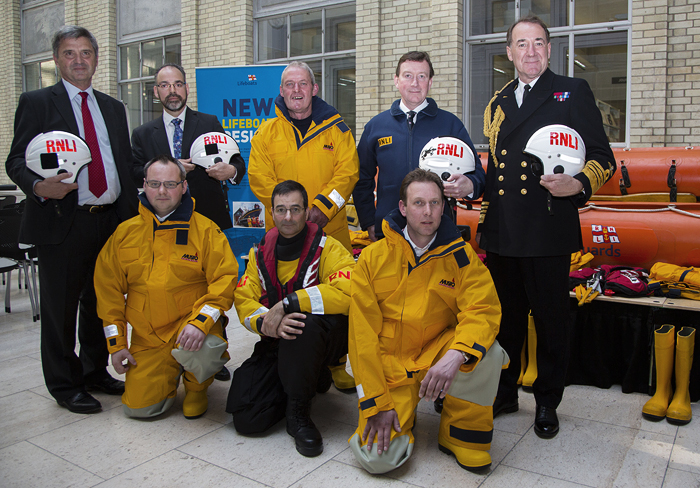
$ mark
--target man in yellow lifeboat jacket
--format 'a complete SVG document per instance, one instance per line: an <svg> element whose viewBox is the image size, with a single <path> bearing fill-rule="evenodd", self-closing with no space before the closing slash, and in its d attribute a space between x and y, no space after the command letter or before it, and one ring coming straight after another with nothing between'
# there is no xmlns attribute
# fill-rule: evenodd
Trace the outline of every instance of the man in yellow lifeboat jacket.
<svg viewBox="0 0 700 488"><path fill-rule="evenodd" d="M265 219L267 232L273 227L271 208L271 194L277 184L286 180L292 180L301 183L312 200L308 213L308 219L323 229L325 233L337 240L352 252L345 205L350 198L359 176L359 161L354 139L351 131L337 110L316 96L319 89L312 70L305 62L293 61L284 70L281 77L280 95L275 100L276 117L261 124L251 141L248 176L251 189L255 195L265 206ZM354 391L354 379L345 372L345 357L337 359L331 367L334 383L339 390Z"/></svg>
<svg viewBox="0 0 700 488"><path fill-rule="evenodd" d="M214 377L229 358L223 332L227 319L225 312L231 308L239 268L227 239L215 223L194 211L194 200L190 197L182 164L168 156L161 156L145 165L144 193L140 195L139 215L121 224L105 245L97 260L95 274L98 313L104 322L104 330L113 366L118 373L126 373L125 392L122 398L125 414L130 417L145 418L157 416L168 410L174 401L181 376L187 393L183 403L183 414L190 419L202 416L208 408L207 389ZM132 325L131 344L127 343L127 323Z"/></svg>
<svg viewBox="0 0 700 488"><path fill-rule="evenodd" d="M493 428L492 405L496 394L501 368L508 364L509 358L495 339L499 329L501 308L490 274L450 220L443 216L443 184L437 175L417 168L406 176L401 185L399 207L383 220L384 239L364 249L354 271L351 286L349 353L359 399L359 426L348 442L359 463L370 473L384 473L402 465L412 453L414 441L412 430L415 420L417 403L421 397L431 402L439 397L444 399L438 438L440 450L455 456L460 466L471 471L485 470L491 463L489 452Z"/></svg>
<svg viewBox="0 0 700 488"><path fill-rule="evenodd" d="M294 181L286 181L277 185L272 194L273 210L276 227L266 234L258 247L251 250L245 275L239 281L235 301L237 312L246 329L262 336L252 356L234 375L227 410L233 414L234 426L240 434L262 433L286 416L287 432L294 438L298 452L311 458L323 452L322 436L310 418L310 403L315 393L327 391L331 383L331 374L327 366L339 357L347 354L348 322L351 272L355 264L353 257L338 241L324 233L316 224L307 221L308 197L302 185ZM239 401L247 392L237 391L248 364L267 353L274 358L265 364L271 382L256 388L247 402Z"/></svg>

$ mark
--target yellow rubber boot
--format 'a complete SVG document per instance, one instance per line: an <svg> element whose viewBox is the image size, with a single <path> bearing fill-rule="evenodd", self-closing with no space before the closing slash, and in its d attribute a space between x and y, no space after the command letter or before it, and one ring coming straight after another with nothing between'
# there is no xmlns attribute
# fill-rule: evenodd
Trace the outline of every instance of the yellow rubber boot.
<svg viewBox="0 0 700 488"><path fill-rule="evenodd" d="M527 365L527 340L526 340L521 351L521 362L520 375L517 382L518 385L522 385L523 379Z"/></svg>
<svg viewBox="0 0 700 488"><path fill-rule="evenodd" d="M653 421L659 421L665 418L668 407L671 397L671 378L673 369L674 353L674 326L670 325L665 325L654 331L654 345L656 368L656 391L654 395L644 406L642 411L642 415L645 419Z"/></svg>
<svg viewBox="0 0 700 488"><path fill-rule="evenodd" d="M209 386L213 381L213 376L208 379L202 384L198 383L191 373L185 372L183 376L183 381L186 391L186 395L183 404L183 415L188 419L195 419L200 417L205 414L208 408L208 400L207 391Z"/></svg>
<svg viewBox="0 0 700 488"><path fill-rule="evenodd" d="M534 382L537 378L537 338L534 320L533 316L530 314L528 318L528 324L527 345L528 353L527 368L523 377L522 386L523 390L528 392L532 391L532 389Z"/></svg>
<svg viewBox="0 0 700 488"><path fill-rule="evenodd" d="M340 391L344 393L352 393L356 391L356 386L354 378L346 372L346 368L347 354L341 358L339 360L335 365L329 366L335 387Z"/></svg>
<svg viewBox="0 0 700 488"><path fill-rule="evenodd" d="M690 327L684 327L677 333L677 338L675 362L675 380L676 388L675 393L666 413L666 418L669 423L677 425L686 425L692 420L692 414L689 391L690 375L693 359L695 329Z"/></svg>
<svg viewBox="0 0 700 488"><path fill-rule="evenodd" d="M491 407L480 405L448 395L444 399L444 408L441 419L438 437L438 444L439 450L448 454L454 455L459 466L469 471L480 472L487 470L490 466L492 461L489 452L493 431L493 417Z"/></svg>

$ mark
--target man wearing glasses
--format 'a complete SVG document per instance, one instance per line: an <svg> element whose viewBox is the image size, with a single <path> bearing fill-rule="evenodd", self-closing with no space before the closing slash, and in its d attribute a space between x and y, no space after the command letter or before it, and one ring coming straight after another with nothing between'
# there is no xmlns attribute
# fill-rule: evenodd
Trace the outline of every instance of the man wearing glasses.
<svg viewBox="0 0 700 488"><path fill-rule="evenodd" d="M237 154L230 163L222 161L207 169L192 164L190 150L193 143L200 135L210 132L225 132L216 116L197 112L186 106L189 90L184 69L177 64L166 64L158 69L155 76L154 97L163 104L163 115L134 129L132 136L132 148L135 160L134 177L137 185L141 185L143 178L143 167L149 161L159 155L166 154L180 160L187 171L187 180L192 197L196 200L198 212L212 220L222 229L232 228L231 216L227 210L225 194L222 190L222 183L231 178L237 185L246 173L245 161Z"/></svg>
<svg viewBox="0 0 700 488"><path fill-rule="evenodd" d="M163 115L134 129L132 136L132 148L135 162L133 171L136 184L140 186L144 178L143 167L148 161L162 154L171 155L182 163L187 172L187 180L191 195L197 203L197 211L214 222L223 230L231 228L232 222L223 187L229 179L238 184L246 173L245 162L239 153L229 162L222 161L207 169L192 164L190 150L193 143L200 135L210 132L225 132L216 116L197 112L186 106L189 90L184 69L179 65L168 63L158 69L155 76L154 97L163 104ZM224 367L216 374L216 379L227 381L231 378L228 368Z"/></svg>
<svg viewBox="0 0 700 488"><path fill-rule="evenodd" d="M338 240L326 235L318 225L308 220L309 208L307 191L296 181L287 180L276 185L271 194L272 214L275 225L262 239L258 248L251 249L246 272L238 284L235 303L238 314L247 330L261 336L252 356L234 374L227 410L233 414L234 426L240 434L262 433L286 416L287 433L295 438L297 452L308 457L319 456L323 450L322 436L310 418L311 400L317 392L324 393L330 388L332 377L327 365L348 353L348 311L350 303L350 276L355 264L353 257Z"/></svg>
<svg viewBox="0 0 700 488"><path fill-rule="evenodd" d="M101 251L96 264L95 277L99 316L104 320L104 332L114 368L120 374L126 372L125 392L122 399L125 415L136 418L149 418L165 413L174 403L181 374L187 392L182 406L184 416L190 420L202 416L208 408L207 388L213 381L213 376L230 359L223 330L228 320L224 313L232 307L238 267L226 237L215 223L195 212L195 204L190 195L184 166L170 156L161 156L145 165L144 191L140 196L139 215L120 225ZM131 345L127 342L127 323L132 324Z"/></svg>

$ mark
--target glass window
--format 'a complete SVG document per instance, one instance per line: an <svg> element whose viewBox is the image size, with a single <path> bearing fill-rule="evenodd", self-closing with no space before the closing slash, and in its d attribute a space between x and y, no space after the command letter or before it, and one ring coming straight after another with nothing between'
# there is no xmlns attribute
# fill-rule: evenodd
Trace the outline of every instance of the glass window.
<svg viewBox="0 0 700 488"><path fill-rule="evenodd" d="M300 60L308 63L314 72L319 89L318 96L333 106L339 111L354 134L356 109L355 104L355 2L335 2L331 5L322 8L323 2L319 2L316 8L301 9L292 7L285 9L284 3L276 0L259 0L254 3L256 23L256 63L287 63L293 60ZM274 7L274 11L270 11L270 7Z"/></svg>
<svg viewBox="0 0 700 488"><path fill-rule="evenodd" d="M152 39L120 46L119 52L120 56L119 64L120 68L119 82L120 97L127 107L130 128L133 129L161 115L162 107L159 101L154 97L153 88L155 83L154 76L157 69L165 63L181 64L181 39L179 35L163 38Z"/></svg>
<svg viewBox="0 0 700 488"><path fill-rule="evenodd" d="M317 54L322 52L322 36L323 32L321 23L322 11L316 11L314 12L306 12L299 14L291 15L291 38L290 42L291 56L298 56L312 54Z"/></svg>
<svg viewBox="0 0 700 488"><path fill-rule="evenodd" d="M603 123L610 142L625 142L627 75L627 37L625 32L582 35L574 36L574 76L587 80L594 94L603 119Z"/></svg>
<svg viewBox="0 0 700 488"><path fill-rule="evenodd" d="M624 21L628 20L628 4L627 0L576 0L575 5L575 24L579 25L599 23L607 22Z"/></svg>
<svg viewBox="0 0 700 488"><path fill-rule="evenodd" d="M259 61L281 58L285 58L287 54L287 16L258 21L258 57Z"/></svg>

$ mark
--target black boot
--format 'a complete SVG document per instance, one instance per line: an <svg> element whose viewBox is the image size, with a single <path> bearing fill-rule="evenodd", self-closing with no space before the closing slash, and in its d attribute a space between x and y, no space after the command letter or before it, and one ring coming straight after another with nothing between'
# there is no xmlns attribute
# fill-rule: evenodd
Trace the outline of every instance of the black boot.
<svg viewBox="0 0 700 488"><path fill-rule="evenodd" d="M295 443L297 451L301 454L307 457L314 457L320 455L323 451L323 445L322 436L314 424L310 417L310 401L291 397L288 399L286 413L287 431L289 435L295 438Z"/></svg>

